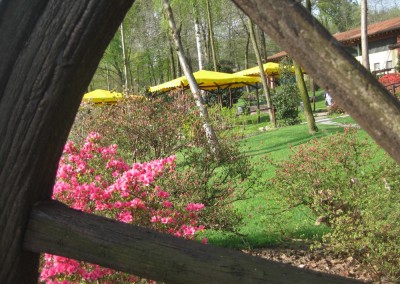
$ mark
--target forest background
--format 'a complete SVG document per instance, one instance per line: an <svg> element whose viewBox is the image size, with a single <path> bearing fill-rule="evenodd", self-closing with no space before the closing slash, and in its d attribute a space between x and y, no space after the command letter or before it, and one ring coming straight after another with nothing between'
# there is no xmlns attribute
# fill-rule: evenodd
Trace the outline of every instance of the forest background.
<svg viewBox="0 0 400 284"><path fill-rule="evenodd" d="M96 89L106 89L120 92L125 91L131 94L145 94L150 86L156 85L183 75L171 38L167 21L163 13L161 0L138 0L128 13L123 23L108 47L100 63L96 73L89 87L89 91ZM180 33L187 56L194 72L201 69L232 73L258 65L251 44L247 21L247 17L229 0L172 0L171 4L177 22L180 28ZM312 13L332 34L345 31L360 26L360 2L355 0L312 0ZM400 0L369 0L368 5L368 24L400 16ZM279 47L264 33L256 27L256 34L261 55L264 61L270 56L280 51ZM196 39L199 45L199 52L197 48Z"/></svg>

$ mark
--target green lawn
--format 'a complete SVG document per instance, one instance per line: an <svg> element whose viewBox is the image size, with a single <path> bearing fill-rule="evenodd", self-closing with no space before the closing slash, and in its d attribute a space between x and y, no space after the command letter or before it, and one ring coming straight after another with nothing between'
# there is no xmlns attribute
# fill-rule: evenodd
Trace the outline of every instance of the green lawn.
<svg viewBox="0 0 400 284"><path fill-rule="evenodd" d="M297 208L289 210L278 192L263 185L258 188L254 189L257 194L251 199L236 202L235 207L244 219L243 225L238 229L240 235L228 234L212 231L207 231L205 234L211 244L242 249L258 247L267 247L289 242L295 239L311 240L320 238L327 229L324 225L318 226L314 225L316 218L308 208ZM344 130L340 127L324 125L318 124L319 132L314 135L308 134L307 125L298 125L262 132L258 131L259 127L263 126L263 123L258 124L254 123L246 126L247 137L241 141L242 151L249 156L252 162L261 168L262 174L259 178L262 181L274 176L274 169L265 159L267 155L276 160L280 160L285 158L290 154L289 146L294 146L306 143L312 139L323 137ZM354 121L350 118L341 119L340 123L353 123ZM360 135L365 136L362 130Z"/></svg>

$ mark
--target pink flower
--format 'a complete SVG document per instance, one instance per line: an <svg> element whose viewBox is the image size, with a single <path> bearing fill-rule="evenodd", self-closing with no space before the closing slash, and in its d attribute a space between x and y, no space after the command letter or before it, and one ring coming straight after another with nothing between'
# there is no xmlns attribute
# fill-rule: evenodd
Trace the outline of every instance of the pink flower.
<svg viewBox="0 0 400 284"><path fill-rule="evenodd" d="M158 216L152 216L151 218L151 222L154 223L159 222L160 219L162 219Z"/></svg>
<svg viewBox="0 0 400 284"><path fill-rule="evenodd" d="M157 196L161 197L162 198L168 198L170 195L168 192L162 191L161 190L157 192Z"/></svg>
<svg viewBox="0 0 400 284"><path fill-rule="evenodd" d="M124 211L119 214L118 215L118 220L125 223L129 223L132 222L133 218L131 212L127 211Z"/></svg>
<svg viewBox="0 0 400 284"><path fill-rule="evenodd" d="M119 201L118 201L114 203L114 208L121 208L123 205L123 203Z"/></svg>
<svg viewBox="0 0 400 284"><path fill-rule="evenodd" d="M137 198L135 198L135 199L129 202L129 203L132 208L143 209L145 208L145 205L141 199Z"/></svg>
<svg viewBox="0 0 400 284"><path fill-rule="evenodd" d="M145 163L135 163L130 167L122 159L117 157L117 144L106 147L99 145L102 137L99 133L91 132L80 149L70 142L64 146L64 155L60 160L57 175L57 179L53 192L53 198L63 202L75 209L108 217L112 217L124 223L132 223L157 229L162 232L173 234L179 237L193 238L195 232L202 229L198 224L195 212L200 210L205 206L201 204L191 203L185 208L174 204L169 200L170 194L167 190L163 190L154 183L169 172L174 170L176 157L174 156ZM89 282L95 281L105 283L110 280L107 276L118 272L94 265L76 261L71 259L45 254L39 281L48 283Z"/></svg>
<svg viewBox="0 0 400 284"><path fill-rule="evenodd" d="M204 208L204 204L200 203L189 203L186 208L187 211L193 211L191 212L199 211Z"/></svg>
<svg viewBox="0 0 400 284"><path fill-rule="evenodd" d="M173 222L173 218L171 217L165 217L161 218L161 223L165 224L172 223Z"/></svg>
<svg viewBox="0 0 400 284"><path fill-rule="evenodd" d="M167 208L171 208L173 205L173 203L169 201L164 201L163 204L164 207Z"/></svg>

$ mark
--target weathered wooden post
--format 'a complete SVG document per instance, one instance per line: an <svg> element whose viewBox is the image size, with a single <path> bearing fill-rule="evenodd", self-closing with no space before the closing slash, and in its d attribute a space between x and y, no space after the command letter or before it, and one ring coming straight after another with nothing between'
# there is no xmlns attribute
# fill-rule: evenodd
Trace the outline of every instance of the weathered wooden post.
<svg viewBox="0 0 400 284"><path fill-rule="evenodd" d="M2 0L0 4L0 193L0 283L37 283L38 254L23 250L22 245L29 214L37 201L50 199L59 158L82 97L97 67L99 60L122 20L134 0L63 0Z"/></svg>

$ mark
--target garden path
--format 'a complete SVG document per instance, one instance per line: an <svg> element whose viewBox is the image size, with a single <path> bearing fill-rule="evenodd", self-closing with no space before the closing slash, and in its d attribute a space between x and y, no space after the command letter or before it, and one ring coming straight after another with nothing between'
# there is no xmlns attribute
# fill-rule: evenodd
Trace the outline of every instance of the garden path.
<svg viewBox="0 0 400 284"><path fill-rule="evenodd" d="M334 118L328 117L328 112L321 112L323 113L318 113L316 117L315 118L316 123L319 124L333 125L334 126L345 127L360 128L360 126L358 124L354 123L349 124L347 123L342 123L335 121L335 119L340 118L348 117L350 115L346 114Z"/></svg>

